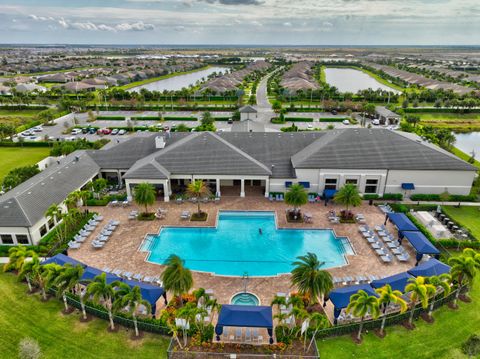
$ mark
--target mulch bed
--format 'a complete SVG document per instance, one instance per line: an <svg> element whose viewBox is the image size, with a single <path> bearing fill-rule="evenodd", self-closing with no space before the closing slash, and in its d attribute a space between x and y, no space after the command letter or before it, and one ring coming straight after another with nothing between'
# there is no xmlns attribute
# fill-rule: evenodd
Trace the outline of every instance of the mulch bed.
<svg viewBox="0 0 480 359"><path fill-rule="evenodd" d="M75 310L75 308L71 307L69 307L66 311L65 308L62 310L62 314L67 315L68 315L74 312Z"/></svg>
<svg viewBox="0 0 480 359"><path fill-rule="evenodd" d="M449 308L453 310L457 310L459 309L458 304L456 304L452 301L447 304Z"/></svg>
<svg viewBox="0 0 480 359"><path fill-rule="evenodd" d="M430 324L434 323L434 319L433 316L429 316L428 313L421 313L420 316L425 322Z"/></svg>
<svg viewBox="0 0 480 359"><path fill-rule="evenodd" d="M461 300L463 302L467 303L471 303L472 301L472 299L466 295L462 294L459 296L459 300Z"/></svg>
<svg viewBox="0 0 480 359"><path fill-rule="evenodd" d="M132 332L130 336L130 339L134 341L143 339L144 336L144 332L140 331L139 330L139 334L137 337L135 334L135 330L132 330Z"/></svg>
<svg viewBox="0 0 480 359"><path fill-rule="evenodd" d="M382 334L380 331L380 329L376 329L374 330L373 331L373 332L377 337L381 339L385 338L386 334L386 330L384 329Z"/></svg>
<svg viewBox="0 0 480 359"><path fill-rule="evenodd" d="M351 333L351 337L354 342L358 345L360 345L362 343L363 339L362 336L359 341L358 339L358 335L357 331L355 331Z"/></svg>
<svg viewBox="0 0 480 359"><path fill-rule="evenodd" d="M208 217L208 213L204 212L199 212L201 213L196 212L198 213L193 213L191 216L191 221L206 221Z"/></svg>
<svg viewBox="0 0 480 359"><path fill-rule="evenodd" d="M111 329L110 324L109 322L107 329L108 332L113 333L117 333L119 331L120 327L119 325L116 325L113 330Z"/></svg>
<svg viewBox="0 0 480 359"><path fill-rule="evenodd" d="M402 326L404 326L407 330L411 330L415 329L415 324L410 324L408 320L407 320L403 322L402 321Z"/></svg>
<svg viewBox="0 0 480 359"><path fill-rule="evenodd" d="M296 219L292 212L288 212L286 215L287 222L292 223L303 223L304 221L302 214L300 212L297 216L297 218Z"/></svg>
<svg viewBox="0 0 480 359"><path fill-rule="evenodd" d="M93 316L87 313L85 319L81 313L80 316L80 322L85 323L92 321L94 318Z"/></svg>

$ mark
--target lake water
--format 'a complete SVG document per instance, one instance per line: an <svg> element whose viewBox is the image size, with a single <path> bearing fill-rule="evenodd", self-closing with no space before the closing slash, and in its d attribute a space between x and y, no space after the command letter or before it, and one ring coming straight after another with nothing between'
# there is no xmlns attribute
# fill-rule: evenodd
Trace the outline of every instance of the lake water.
<svg viewBox="0 0 480 359"><path fill-rule="evenodd" d="M474 150L476 159L480 160L480 132L473 132L469 133L463 133L455 134L456 140L455 146L464 152L470 155L473 149Z"/></svg>
<svg viewBox="0 0 480 359"><path fill-rule="evenodd" d="M379 82L375 79L362 71L346 68L326 68L325 71L326 79L327 83L337 88L341 93L347 92L356 93L361 90L365 90L370 88L374 90L380 89L390 91L396 93L400 93L400 92Z"/></svg>
<svg viewBox="0 0 480 359"><path fill-rule="evenodd" d="M210 68L182 75L175 76L165 79L160 80L139 86L133 88L128 91L138 92L143 88L152 91L165 91L163 90L174 91L181 90L183 87L187 88L203 78L206 80L208 75L215 73L224 73L229 69L225 67L210 67Z"/></svg>

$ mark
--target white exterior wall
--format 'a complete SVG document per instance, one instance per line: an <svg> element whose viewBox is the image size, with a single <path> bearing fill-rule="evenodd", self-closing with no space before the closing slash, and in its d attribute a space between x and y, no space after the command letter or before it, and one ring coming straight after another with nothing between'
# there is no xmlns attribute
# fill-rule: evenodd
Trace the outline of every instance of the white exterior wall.
<svg viewBox="0 0 480 359"><path fill-rule="evenodd" d="M388 175L385 193L405 193L405 191L401 189L401 183L413 183L416 189L412 191L407 191L411 194L415 193L428 194L439 194L447 191L451 194L462 195L469 195L475 175L475 171L406 171L390 170Z"/></svg>
<svg viewBox="0 0 480 359"><path fill-rule="evenodd" d="M0 235L12 235L13 239L13 244L11 245L17 245L17 243L15 235L19 234L23 235L27 235L28 239L29 237L30 244L32 243L28 231L28 229L24 227L1 227L0 230ZM10 245L5 243L4 243L0 243L0 245Z"/></svg>

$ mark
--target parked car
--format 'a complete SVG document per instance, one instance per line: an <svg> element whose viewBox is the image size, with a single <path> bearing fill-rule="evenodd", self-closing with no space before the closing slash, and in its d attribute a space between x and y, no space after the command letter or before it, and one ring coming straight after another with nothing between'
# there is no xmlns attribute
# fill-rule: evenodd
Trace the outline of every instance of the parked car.
<svg viewBox="0 0 480 359"><path fill-rule="evenodd" d="M33 127L32 130L35 132L42 132L43 129L42 126L35 126L37 127Z"/></svg>
<svg viewBox="0 0 480 359"><path fill-rule="evenodd" d="M380 123L379 119L374 119L370 122L372 122L372 125L380 125Z"/></svg>
<svg viewBox="0 0 480 359"><path fill-rule="evenodd" d="M347 119L346 119L341 122L345 125L349 125L350 123L351 122Z"/></svg>
<svg viewBox="0 0 480 359"><path fill-rule="evenodd" d="M337 115L338 111L337 113L337 110L333 109L335 110L331 110L331 114L333 115Z"/></svg>
<svg viewBox="0 0 480 359"><path fill-rule="evenodd" d="M118 132L118 135L124 135L126 132L126 130L122 129L121 128Z"/></svg>
<svg viewBox="0 0 480 359"><path fill-rule="evenodd" d="M83 134L87 134L88 132L88 128L82 128L82 132Z"/></svg>
<svg viewBox="0 0 480 359"><path fill-rule="evenodd" d="M78 128L74 128L71 132L72 135L77 135L82 133L82 129Z"/></svg>
<svg viewBox="0 0 480 359"><path fill-rule="evenodd" d="M97 132L98 131L94 128L89 128L88 130L88 134L96 134Z"/></svg>
<svg viewBox="0 0 480 359"><path fill-rule="evenodd" d="M96 132L99 134L108 135L113 131L107 128L103 128L105 129L100 129Z"/></svg>
<svg viewBox="0 0 480 359"><path fill-rule="evenodd" d="M307 126L307 130L313 130L313 125L312 124L308 124Z"/></svg>
<svg viewBox="0 0 480 359"><path fill-rule="evenodd" d="M169 126L163 126L163 131L168 131L170 129Z"/></svg>
<svg viewBox="0 0 480 359"><path fill-rule="evenodd" d="M233 124L233 121L234 120L230 119L226 122L229 124Z"/></svg>
<svg viewBox="0 0 480 359"><path fill-rule="evenodd" d="M117 135L119 131L119 129L113 129L110 134L113 135Z"/></svg>

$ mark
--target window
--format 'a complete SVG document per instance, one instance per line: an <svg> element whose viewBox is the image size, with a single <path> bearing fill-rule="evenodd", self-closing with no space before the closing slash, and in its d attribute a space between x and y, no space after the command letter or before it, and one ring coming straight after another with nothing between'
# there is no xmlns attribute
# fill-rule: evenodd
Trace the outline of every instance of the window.
<svg viewBox="0 0 480 359"><path fill-rule="evenodd" d="M20 244L29 244L28 236L27 235L17 234L16 237L17 243Z"/></svg>
<svg viewBox="0 0 480 359"><path fill-rule="evenodd" d="M0 234L0 239L3 244L12 244L14 243L13 238L13 236L9 234L2 234L1 236Z"/></svg>
<svg viewBox="0 0 480 359"><path fill-rule="evenodd" d="M51 219L48 221L48 228L51 229L55 226L55 224L53 218L49 218Z"/></svg>
<svg viewBox="0 0 480 359"><path fill-rule="evenodd" d="M377 192L378 179L367 179L366 182L365 191L363 192L370 194L378 193Z"/></svg>
<svg viewBox="0 0 480 359"><path fill-rule="evenodd" d="M299 186L300 185L302 186L306 189L310 188L310 182L299 182Z"/></svg>
<svg viewBox="0 0 480 359"><path fill-rule="evenodd" d="M288 188L290 188L292 186L292 182L290 181L286 181L285 183L285 187Z"/></svg>
<svg viewBox="0 0 480 359"><path fill-rule="evenodd" d="M346 179L345 182L345 184L351 184L357 186L358 184L358 180L356 179Z"/></svg>
<svg viewBox="0 0 480 359"><path fill-rule="evenodd" d="M329 189L336 190L337 188L337 179L335 178L329 178L325 179L325 189Z"/></svg>
<svg viewBox="0 0 480 359"><path fill-rule="evenodd" d="M46 234L47 234L48 231L46 225L43 225L40 229L40 236L42 237Z"/></svg>

